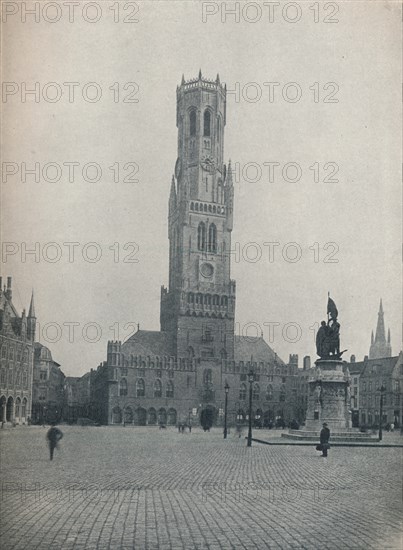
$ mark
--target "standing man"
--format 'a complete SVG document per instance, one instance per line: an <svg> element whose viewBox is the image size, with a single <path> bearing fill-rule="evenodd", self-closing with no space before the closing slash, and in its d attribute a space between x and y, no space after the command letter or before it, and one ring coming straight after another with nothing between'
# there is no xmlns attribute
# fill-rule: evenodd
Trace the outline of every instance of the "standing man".
<svg viewBox="0 0 403 550"><path fill-rule="evenodd" d="M50 454L50 460L53 460L54 449L57 447L58 442L62 439L63 435L63 433L57 427L56 429L55 423L52 423L50 428L47 433L47 438L49 446Z"/></svg>
<svg viewBox="0 0 403 550"><path fill-rule="evenodd" d="M329 443L330 435L330 431L326 422L324 424L323 422L323 427L320 433L320 445L322 452L322 457L327 457L328 455L328 450L330 447Z"/></svg>

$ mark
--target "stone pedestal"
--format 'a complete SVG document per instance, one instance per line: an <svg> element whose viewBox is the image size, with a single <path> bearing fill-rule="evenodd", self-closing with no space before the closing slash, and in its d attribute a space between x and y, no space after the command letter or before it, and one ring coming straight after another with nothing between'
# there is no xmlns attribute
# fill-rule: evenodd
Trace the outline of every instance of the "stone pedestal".
<svg viewBox="0 0 403 550"><path fill-rule="evenodd" d="M306 419L305 430L319 432L324 422L326 422L331 432L342 432L349 431L351 427L350 412L350 376L347 363L345 361L334 359L319 359L316 363L309 380L309 393Z"/></svg>

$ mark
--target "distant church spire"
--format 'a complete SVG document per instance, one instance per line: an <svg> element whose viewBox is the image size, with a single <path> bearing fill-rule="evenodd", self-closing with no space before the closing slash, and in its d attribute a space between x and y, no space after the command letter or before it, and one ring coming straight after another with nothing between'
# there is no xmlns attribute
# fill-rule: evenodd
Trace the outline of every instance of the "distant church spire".
<svg viewBox="0 0 403 550"><path fill-rule="evenodd" d="M32 289L32 292L30 304L29 311L27 319L27 338L33 342L35 341L36 331L36 318L34 300L34 292Z"/></svg>
<svg viewBox="0 0 403 550"><path fill-rule="evenodd" d="M32 292L30 304L28 316L30 318L36 318L34 302L34 292L32 289Z"/></svg>
<svg viewBox="0 0 403 550"><path fill-rule="evenodd" d="M384 319L384 314L382 302L381 298L380 303L378 315L378 319L375 337L375 342L382 342L382 343L386 342L385 332Z"/></svg>
<svg viewBox="0 0 403 550"><path fill-rule="evenodd" d="M390 332L389 330L388 335L388 341L386 341L384 318L384 312L383 308L382 299L380 299L380 303L379 308L377 324L375 335L375 340L372 331L371 340L371 344L369 354L369 359L374 359L387 357L391 357Z"/></svg>

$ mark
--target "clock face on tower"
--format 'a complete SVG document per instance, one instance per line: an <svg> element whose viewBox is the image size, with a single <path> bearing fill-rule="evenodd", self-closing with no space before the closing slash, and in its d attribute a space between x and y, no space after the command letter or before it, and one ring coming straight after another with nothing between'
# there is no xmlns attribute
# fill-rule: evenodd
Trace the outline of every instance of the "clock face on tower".
<svg viewBox="0 0 403 550"><path fill-rule="evenodd" d="M204 170L212 174L215 173L216 169L216 165L214 157L209 155L206 155L201 159L200 164L203 170Z"/></svg>
<svg viewBox="0 0 403 550"><path fill-rule="evenodd" d="M201 266L200 270L203 277L207 278L211 278L213 276L214 272L214 266L209 263L203 263Z"/></svg>

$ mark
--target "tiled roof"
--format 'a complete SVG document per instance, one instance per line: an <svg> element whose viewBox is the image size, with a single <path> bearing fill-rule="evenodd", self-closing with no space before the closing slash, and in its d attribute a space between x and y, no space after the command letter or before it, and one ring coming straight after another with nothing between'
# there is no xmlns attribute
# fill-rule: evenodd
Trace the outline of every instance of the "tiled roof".
<svg viewBox="0 0 403 550"><path fill-rule="evenodd" d="M361 374L364 368L365 364L363 361L362 362L358 362L348 363L348 366L350 374L353 375Z"/></svg>
<svg viewBox="0 0 403 550"><path fill-rule="evenodd" d="M355 365L362 365L361 376L365 376L368 373L372 373L372 366L376 365L376 366L380 365L380 370L379 374L381 373L387 376L391 374L393 370L397 363L399 356L392 357L373 359L369 359L365 361L355 363Z"/></svg>
<svg viewBox="0 0 403 550"><path fill-rule="evenodd" d="M159 356L170 356L170 336L168 332L156 331L139 330L126 341L122 346L122 352L126 355ZM234 336L234 357L236 362L241 361L248 362L253 355L253 362L268 362L273 363L276 358L280 365L285 363L279 358L262 337Z"/></svg>
<svg viewBox="0 0 403 550"><path fill-rule="evenodd" d="M160 331L155 331L139 330L126 341L122 346L122 352L126 355L134 354L132 355L153 356L170 356L170 337L169 333Z"/></svg>
<svg viewBox="0 0 403 550"><path fill-rule="evenodd" d="M251 360L251 355L253 358L253 362L268 362L273 363L276 358L279 364L285 364L275 353L262 337L256 337L242 336L234 335L234 358L236 362L241 361L247 362Z"/></svg>

